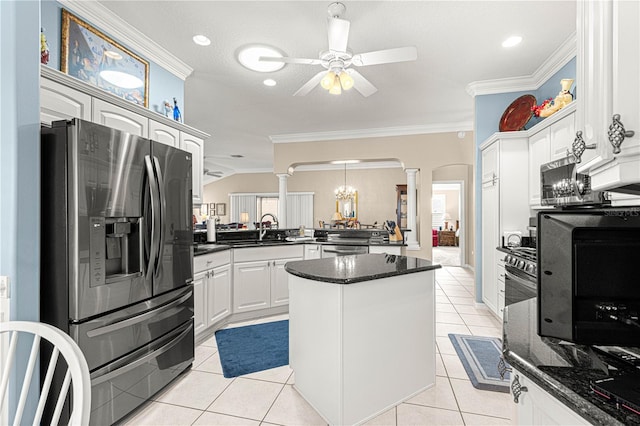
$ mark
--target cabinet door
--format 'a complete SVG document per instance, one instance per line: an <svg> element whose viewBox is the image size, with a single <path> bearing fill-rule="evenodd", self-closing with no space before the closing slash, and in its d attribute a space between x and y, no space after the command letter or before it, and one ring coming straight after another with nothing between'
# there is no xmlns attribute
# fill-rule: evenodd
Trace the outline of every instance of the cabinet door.
<svg viewBox="0 0 640 426"><path fill-rule="evenodd" d="M321 252L320 245L317 245L305 244L304 249L304 258L305 260L316 259L320 259L321 257Z"/></svg>
<svg viewBox="0 0 640 426"><path fill-rule="evenodd" d="M495 249L499 244L499 193L498 182L493 185L487 186L483 185L482 192L482 299L489 309L498 314L496 263Z"/></svg>
<svg viewBox="0 0 640 426"><path fill-rule="evenodd" d="M531 136L529 140L529 204L534 207L540 206L541 202L540 198L541 192L540 166L550 161L550 146L549 133L548 129L545 129Z"/></svg>
<svg viewBox="0 0 640 426"><path fill-rule="evenodd" d="M399 246L382 245L378 246L369 246L369 253L378 253L394 255L401 255L401 247Z"/></svg>
<svg viewBox="0 0 640 426"><path fill-rule="evenodd" d="M497 142L485 148L482 152L482 183L483 185L487 182L493 181L498 178L498 144Z"/></svg>
<svg viewBox="0 0 640 426"><path fill-rule="evenodd" d="M225 265L213 269L207 284L207 311L208 315L207 322L209 326L221 320L231 314L231 269L230 265Z"/></svg>
<svg viewBox="0 0 640 426"><path fill-rule="evenodd" d="M54 121L75 118L91 121L91 97L86 94L70 88L69 87L47 79L41 79L40 102L40 119L42 123L50 124Z"/></svg>
<svg viewBox="0 0 640 426"><path fill-rule="evenodd" d="M149 120L149 139L177 148L180 148L180 132L179 130L153 120Z"/></svg>
<svg viewBox="0 0 640 426"><path fill-rule="evenodd" d="M291 259L277 260L271 262L271 307L284 305L288 305L289 301L288 278L288 274L285 270L284 267L287 262L301 260L300 258L295 258Z"/></svg>
<svg viewBox="0 0 640 426"><path fill-rule="evenodd" d="M206 283L209 271L204 271L194 275L193 285L194 293L194 330L196 335L208 327L206 322L207 316L206 308L207 304L206 297Z"/></svg>
<svg viewBox="0 0 640 426"><path fill-rule="evenodd" d="M525 425L587 425L591 424L534 383L514 368L510 374L511 385L516 380L522 387L526 387L526 390L519 394L517 403L512 399L516 406L516 418L514 424Z"/></svg>
<svg viewBox="0 0 640 426"><path fill-rule="evenodd" d="M254 262L248 262L236 263L234 266L233 313L257 310L270 307L270 280L271 271L269 265L270 261L256 261Z"/></svg>
<svg viewBox="0 0 640 426"><path fill-rule="evenodd" d="M132 112L128 110L104 101L100 99L94 98L93 103L92 121L96 123L100 124L143 137L148 137L148 132L149 120L145 117Z"/></svg>
<svg viewBox="0 0 640 426"><path fill-rule="evenodd" d="M575 137L575 113L568 114L569 115L554 123L549 127L549 131L551 159L549 161L555 160L567 157L567 150L570 149ZM581 158L582 161L586 162L595 156L595 150L585 150Z"/></svg>
<svg viewBox="0 0 640 426"><path fill-rule="evenodd" d="M203 176L204 171L203 166L203 140L185 133L181 131L180 136L180 148L191 153L192 155L192 163L193 183L192 187L193 195L193 204L202 204Z"/></svg>

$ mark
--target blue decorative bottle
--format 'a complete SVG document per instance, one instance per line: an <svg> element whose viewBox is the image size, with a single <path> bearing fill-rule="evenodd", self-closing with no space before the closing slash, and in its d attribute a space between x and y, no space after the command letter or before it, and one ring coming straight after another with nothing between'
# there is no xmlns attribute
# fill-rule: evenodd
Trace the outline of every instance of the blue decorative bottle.
<svg viewBox="0 0 640 426"><path fill-rule="evenodd" d="M173 98L174 104L173 113L173 117L175 121L182 122L182 119L180 111L178 107L176 98L175 97Z"/></svg>

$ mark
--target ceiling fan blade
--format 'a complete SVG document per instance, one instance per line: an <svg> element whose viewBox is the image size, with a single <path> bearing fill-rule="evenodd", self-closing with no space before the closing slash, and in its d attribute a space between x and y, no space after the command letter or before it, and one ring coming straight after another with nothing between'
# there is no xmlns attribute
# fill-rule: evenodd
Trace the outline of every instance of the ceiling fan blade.
<svg viewBox="0 0 640 426"><path fill-rule="evenodd" d="M349 34L350 22L343 19L331 17L332 18L328 18L328 33L329 51L346 52L347 48Z"/></svg>
<svg viewBox="0 0 640 426"><path fill-rule="evenodd" d="M350 74L354 81L354 85L353 87L365 97L367 97L375 93L378 89L371 83L361 74L357 71L350 68L345 71Z"/></svg>
<svg viewBox="0 0 640 426"><path fill-rule="evenodd" d="M364 66L408 61L412 61L417 59L417 49L413 46L405 47L382 50L353 55L352 64L358 66Z"/></svg>
<svg viewBox="0 0 640 426"><path fill-rule="evenodd" d="M261 56L258 61L271 62L279 62L295 64L304 64L311 65L322 64L322 60L318 59L299 58L281 57L265 57Z"/></svg>
<svg viewBox="0 0 640 426"><path fill-rule="evenodd" d="M314 87L318 85L322 78L328 71L324 70L319 72L315 75L297 91L294 94L294 96L303 96L309 93Z"/></svg>

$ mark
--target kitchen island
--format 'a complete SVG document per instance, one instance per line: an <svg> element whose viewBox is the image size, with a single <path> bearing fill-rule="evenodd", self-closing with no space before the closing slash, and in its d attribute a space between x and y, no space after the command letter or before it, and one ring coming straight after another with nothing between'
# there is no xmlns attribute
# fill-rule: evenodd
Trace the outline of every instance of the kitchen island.
<svg viewBox="0 0 640 426"><path fill-rule="evenodd" d="M295 373L295 388L329 424L361 424L435 384L435 269L441 267L428 260L387 254L364 254L312 260L288 262L284 268L289 274L289 362Z"/></svg>

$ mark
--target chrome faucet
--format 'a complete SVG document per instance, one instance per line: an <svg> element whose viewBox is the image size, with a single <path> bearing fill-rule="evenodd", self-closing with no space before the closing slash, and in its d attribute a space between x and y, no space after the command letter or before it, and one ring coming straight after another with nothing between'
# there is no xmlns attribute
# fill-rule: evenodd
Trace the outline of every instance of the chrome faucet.
<svg viewBox="0 0 640 426"><path fill-rule="evenodd" d="M278 220L274 215L270 213L263 214L260 220L259 227L260 232L259 235L259 241L262 241L264 236L266 233L266 229L263 230L263 222L264 218L268 216L272 217L273 220L277 230L278 228Z"/></svg>

